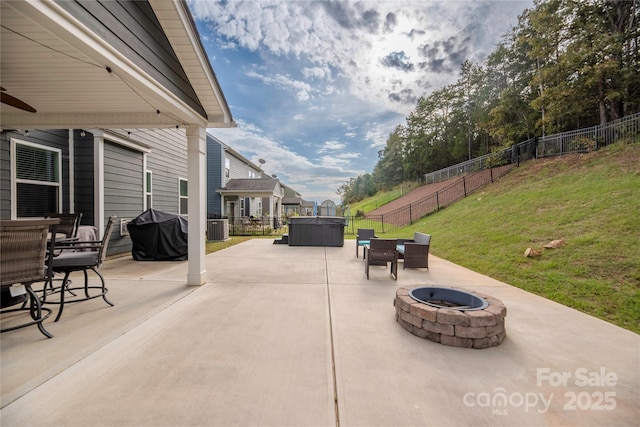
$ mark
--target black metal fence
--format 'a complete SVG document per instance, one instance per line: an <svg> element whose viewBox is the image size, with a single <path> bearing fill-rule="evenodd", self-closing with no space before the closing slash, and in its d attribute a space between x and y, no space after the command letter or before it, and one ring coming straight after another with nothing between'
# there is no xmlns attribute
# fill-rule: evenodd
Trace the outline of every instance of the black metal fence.
<svg viewBox="0 0 640 427"><path fill-rule="evenodd" d="M527 140L503 150L485 155L433 172L423 175L427 184L440 182L489 168L508 163L516 163L534 158L593 151L626 138L637 138L640 134L640 112L606 124Z"/></svg>
<svg viewBox="0 0 640 427"><path fill-rule="evenodd" d="M455 180L448 186L424 198L388 213L383 215L366 215L365 217L380 223L380 227L375 231L389 231L395 228L410 225L425 216L452 204L504 175L516 165L515 163L510 163L505 165L499 166L473 173ZM373 227L360 227L363 228L375 228Z"/></svg>
<svg viewBox="0 0 640 427"><path fill-rule="evenodd" d="M280 235L286 233L287 222L287 218L285 217L262 216L262 217L251 218L247 217L228 217L229 236L261 236Z"/></svg>
<svg viewBox="0 0 640 427"><path fill-rule="evenodd" d="M640 134L640 112L612 122L607 124L553 135L546 136L539 138L537 146L537 157L544 157L574 153L582 153L597 150L625 138L637 138Z"/></svg>

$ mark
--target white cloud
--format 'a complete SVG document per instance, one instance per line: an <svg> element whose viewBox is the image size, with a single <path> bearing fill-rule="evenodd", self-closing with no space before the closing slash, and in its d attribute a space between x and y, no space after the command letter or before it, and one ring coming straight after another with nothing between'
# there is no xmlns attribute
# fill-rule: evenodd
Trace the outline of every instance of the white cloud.
<svg viewBox="0 0 640 427"><path fill-rule="evenodd" d="M297 91L296 94L297 98L302 101L308 100L310 97L309 93L313 91L311 85L302 81L296 80L288 76L280 74L271 75L271 76L258 73L254 70L245 72L248 77L257 79L268 85L279 87L284 89Z"/></svg>
<svg viewBox="0 0 640 427"><path fill-rule="evenodd" d="M302 69L302 73L304 77L314 79L331 79L331 70L326 66L322 67L306 67Z"/></svg>
<svg viewBox="0 0 640 427"><path fill-rule="evenodd" d="M197 19L206 19L218 35L225 37L225 44L230 41L253 51L263 49L278 57L301 58L313 65L301 67L300 72L304 79L329 81L332 77L331 67L335 67L339 75L345 78L351 95L372 103L383 104L386 108L406 115L415 105L416 100L430 90L452 82L456 79L460 64L466 59L481 61L492 49L500 35L509 29L506 25L498 25L531 2L406 1L376 2L359 2L271 1L263 0L246 2L230 1L223 4L198 1L189 3ZM301 101L312 100L312 91L307 87L297 87L297 98ZM273 84L285 76L276 75L271 77ZM337 88L327 87L327 93L331 93ZM292 79L291 83L304 84Z"/></svg>
<svg viewBox="0 0 640 427"><path fill-rule="evenodd" d="M532 5L533 1L436 1L414 0L377 1L295 1L277 0L243 1L231 0L222 2L189 0L189 6L197 22L207 29L200 34L207 44L216 44L212 48L222 65L241 57L232 73L222 84L237 88L234 99L228 98L239 129L211 131L252 160L266 159L265 170L276 175L309 199L336 199L335 190L350 178L371 171L377 158L377 151L384 147L391 132L415 106L418 98L457 80L460 65L465 59L480 63L516 21L516 16Z"/></svg>
<svg viewBox="0 0 640 427"><path fill-rule="evenodd" d="M318 151L318 153L324 153L332 151L336 151L344 149L346 146L346 144L336 141L328 141L324 143L324 144Z"/></svg>

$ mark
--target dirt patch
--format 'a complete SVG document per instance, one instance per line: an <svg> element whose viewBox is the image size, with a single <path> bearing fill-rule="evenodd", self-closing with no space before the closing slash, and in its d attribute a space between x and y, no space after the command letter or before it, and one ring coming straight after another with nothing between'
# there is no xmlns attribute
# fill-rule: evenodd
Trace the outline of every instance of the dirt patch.
<svg viewBox="0 0 640 427"><path fill-rule="evenodd" d="M407 206L411 204L426 198L434 194L442 189L462 180L462 177L456 177L445 181L421 186L411 191L405 195L372 211L367 213L367 215L385 215L396 210Z"/></svg>

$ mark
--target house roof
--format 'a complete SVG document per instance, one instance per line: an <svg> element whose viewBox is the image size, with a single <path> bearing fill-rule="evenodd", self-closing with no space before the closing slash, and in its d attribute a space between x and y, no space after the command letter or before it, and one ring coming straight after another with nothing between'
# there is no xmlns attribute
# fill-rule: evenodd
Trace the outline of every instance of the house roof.
<svg viewBox="0 0 640 427"><path fill-rule="evenodd" d="M0 124L3 129L104 128L153 128L182 126L194 124L206 127L234 127L230 111L202 44L185 1L151 0L141 4L137 2L88 2L22 1L0 1L1 32L0 37L0 72L4 94L17 98L35 108L37 112L31 113L3 104ZM161 28L139 28L134 31L160 31L168 42L166 52L178 60L166 66L173 74L185 76L181 81L161 75L137 59L146 59L139 51L142 46L129 31L137 25L125 11L137 8L150 9L149 16ZM103 5L103 9L121 7L124 14L114 17L121 26L113 30L105 21L115 20L109 13L101 15L89 13ZM124 34L130 36L127 44L117 37Z"/></svg>
<svg viewBox="0 0 640 427"><path fill-rule="evenodd" d="M251 179L248 178L244 179L230 179L225 186L217 191L221 193L245 193L268 192L275 192L279 186L279 181L274 179L269 178Z"/></svg>
<svg viewBox="0 0 640 427"><path fill-rule="evenodd" d="M282 199L282 205L293 205L300 206L303 204L303 200L301 198L297 197L286 197Z"/></svg>

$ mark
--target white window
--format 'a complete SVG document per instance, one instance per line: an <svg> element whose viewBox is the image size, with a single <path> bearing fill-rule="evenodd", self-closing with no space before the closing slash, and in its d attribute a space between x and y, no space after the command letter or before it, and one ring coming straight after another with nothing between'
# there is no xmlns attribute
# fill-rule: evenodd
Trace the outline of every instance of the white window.
<svg viewBox="0 0 640 427"><path fill-rule="evenodd" d="M179 215L188 215L188 181L185 179L179 178Z"/></svg>
<svg viewBox="0 0 640 427"><path fill-rule="evenodd" d="M153 207L152 200L152 171L147 170L145 176L145 203L146 209L149 209Z"/></svg>
<svg viewBox="0 0 640 427"><path fill-rule="evenodd" d="M15 216L19 218L24 217L42 217L49 213L59 212L62 195L62 175L61 150L42 146L28 142L12 140L13 150L13 162L15 174L15 192Z"/></svg>
<svg viewBox="0 0 640 427"><path fill-rule="evenodd" d="M225 157L225 177L228 178L230 177L230 159Z"/></svg>

